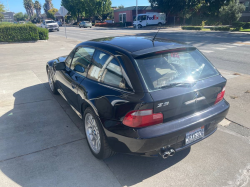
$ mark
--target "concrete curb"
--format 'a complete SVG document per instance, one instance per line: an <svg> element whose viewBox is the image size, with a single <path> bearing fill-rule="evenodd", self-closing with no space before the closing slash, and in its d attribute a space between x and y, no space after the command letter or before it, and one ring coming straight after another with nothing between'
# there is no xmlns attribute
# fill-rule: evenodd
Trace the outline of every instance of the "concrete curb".
<svg viewBox="0 0 250 187"><path fill-rule="evenodd" d="M44 42L48 42L48 40L38 40L36 41L27 41L13 42L0 42L0 44L14 44L27 43L35 43Z"/></svg>

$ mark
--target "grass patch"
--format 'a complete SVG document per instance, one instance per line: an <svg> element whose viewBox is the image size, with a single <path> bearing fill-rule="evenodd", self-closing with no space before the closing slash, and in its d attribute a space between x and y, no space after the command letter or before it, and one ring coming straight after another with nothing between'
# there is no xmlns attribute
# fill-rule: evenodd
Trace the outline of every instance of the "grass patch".
<svg viewBox="0 0 250 187"><path fill-rule="evenodd" d="M204 28L203 27L202 31L210 31L210 29Z"/></svg>
<svg viewBox="0 0 250 187"><path fill-rule="evenodd" d="M243 29L241 30L239 31L241 32L250 32L250 29Z"/></svg>

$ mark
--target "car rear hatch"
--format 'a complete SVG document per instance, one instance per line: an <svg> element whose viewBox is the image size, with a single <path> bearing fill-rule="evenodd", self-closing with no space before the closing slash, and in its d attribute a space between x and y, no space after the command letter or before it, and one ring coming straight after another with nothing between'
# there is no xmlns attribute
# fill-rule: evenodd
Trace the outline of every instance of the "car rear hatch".
<svg viewBox="0 0 250 187"><path fill-rule="evenodd" d="M219 101L218 98L221 94L226 84L226 79L222 77L210 62L195 48L178 49L160 52L136 58L135 60L137 64L147 88L151 95L154 102L154 113L163 113L163 122L165 122L180 118L203 110L215 104ZM220 98L220 100L224 97Z"/></svg>

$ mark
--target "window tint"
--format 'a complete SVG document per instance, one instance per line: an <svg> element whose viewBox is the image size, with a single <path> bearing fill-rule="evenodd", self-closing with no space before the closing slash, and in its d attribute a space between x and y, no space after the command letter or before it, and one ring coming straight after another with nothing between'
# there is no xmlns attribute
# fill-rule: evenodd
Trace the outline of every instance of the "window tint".
<svg viewBox="0 0 250 187"><path fill-rule="evenodd" d="M110 57L110 55L101 51L97 50L96 49L93 59L93 61L89 70L88 74L88 78L95 80L98 80L101 76L103 72L103 70L107 65L109 57ZM105 67L104 66L105 64Z"/></svg>
<svg viewBox="0 0 250 187"><path fill-rule="evenodd" d="M85 76L86 76L86 74L88 67L91 62L91 59L93 55L94 51L94 49L92 48L81 47L77 49L73 59L72 62L72 63L70 68L75 71L76 71L81 74ZM84 73L82 73L78 71L76 70L78 70L80 66L85 69Z"/></svg>
<svg viewBox="0 0 250 187"><path fill-rule="evenodd" d="M124 80L123 79L122 72L121 68L119 64L114 57L109 64L107 66L103 73L101 78L101 82L114 86L122 88L125 88Z"/></svg>

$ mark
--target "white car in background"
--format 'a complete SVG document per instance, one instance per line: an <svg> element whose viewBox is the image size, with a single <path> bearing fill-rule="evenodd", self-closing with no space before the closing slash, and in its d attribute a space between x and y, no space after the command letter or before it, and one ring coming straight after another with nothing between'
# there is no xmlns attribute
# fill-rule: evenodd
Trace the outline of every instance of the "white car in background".
<svg viewBox="0 0 250 187"><path fill-rule="evenodd" d="M43 20L42 24L41 25L42 28L45 28L49 30L50 31L54 31L55 30L59 31L59 27L58 23L52 20Z"/></svg>

